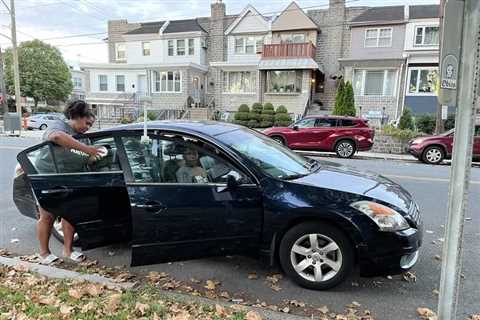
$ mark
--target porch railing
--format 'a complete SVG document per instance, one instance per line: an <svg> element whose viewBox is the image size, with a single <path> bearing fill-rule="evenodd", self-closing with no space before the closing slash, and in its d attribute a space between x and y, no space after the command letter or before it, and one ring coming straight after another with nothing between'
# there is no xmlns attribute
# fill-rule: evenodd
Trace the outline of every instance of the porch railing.
<svg viewBox="0 0 480 320"><path fill-rule="evenodd" d="M264 44L262 52L262 58L276 59L277 58L315 58L316 48L310 41L306 43L293 43L271 44Z"/></svg>

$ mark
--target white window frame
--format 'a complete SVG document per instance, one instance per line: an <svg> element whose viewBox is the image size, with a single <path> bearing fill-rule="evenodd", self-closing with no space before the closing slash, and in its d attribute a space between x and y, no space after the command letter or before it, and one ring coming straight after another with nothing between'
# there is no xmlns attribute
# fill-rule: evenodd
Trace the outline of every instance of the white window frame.
<svg viewBox="0 0 480 320"><path fill-rule="evenodd" d="M367 48L385 48L392 47L393 37L393 28L391 27L387 27L385 28L369 28L365 29L364 43L364 47ZM381 46L379 45L380 41L380 31L382 30L389 30L389 41L388 45ZM370 40L368 39L376 39L376 45L372 46L367 45L367 40ZM376 37L374 38L373 37L367 38L368 31L376 31Z"/></svg>
<svg viewBox="0 0 480 320"><path fill-rule="evenodd" d="M223 82L224 80L222 91L225 94L240 95L245 94L247 95L256 94L257 84L257 77L258 75L256 70L247 70L243 71L223 71ZM249 72L251 73L253 78L255 82L255 85L253 86L254 91L235 92L231 92L229 91L230 85L229 81L230 79L229 74L234 72L236 73L239 72L244 73ZM226 77L226 82L225 80Z"/></svg>
<svg viewBox="0 0 480 320"><path fill-rule="evenodd" d="M176 41L172 39L168 39L170 40L167 40L167 56L175 56L176 54L176 44L175 46ZM170 47L172 50L172 54L170 54ZM172 44L172 46L169 45Z"/></svg>
<svg viewBox="0 0 480 320"><path fill-rule="evenodd" d="M355 73L360 71L362 72L360 94L354 93L357 96L373 97L377 96L388 97L396 97L397 93L398 85L398 70L393 68L387 69L368 69L370 68L364 69L360 68L358 69L354 69L353 72L353 77L355 77ZM384 72L382 88L382 95L365 95L365 89L366 81L365 83L367 71L382 71ZM393 80L394 78L394 84L392 92L393 92L393 95L387 95L386 92L386 86L388 74L389 70L394 72Z"/></svg>
<svg viewBox="0 0 480 320"><path fill-rule="evenodd" d="M243 36L234 36L233 39L233 53L236 55L255 55L262 50L258 49L263 49L263 45L265 41L265 35L257 36L253 35L251 36L245 35L241 35ZM253 53L247 53L247 39L249 38L253 38ZM237 52L237 48L236 43L237 39L243 39L243 44L241 52ZM262 48L258 48L258 45L260 40L262 40L262 45L261 43Z"/></svg>
<svg viewBox="0 0 480 320"><path fill-rule="evenodd" d="M186 50L187 55L192 56L196 55L195 54L195 39L193 38L190 38L185 40L187 40Z"/></svg>
<svg viewBox="0 0 480 320"><path fill-rule="evenodd" d="M83 83L81 82L83 82L81 77L72 77L72 81L75 89L81 89L83 87Z"/></svg>
<svg viewBox="0 0 480 320"><path fill-rule="evenodd" d="M126 53L126 44L122 42L123 43L116 43L115 46L115 57L116 61L125 61L127 60ZM122 52L119 49L122 45L124 49L123 48L124 57L119 57L119 52Z"/></svg>
<svg viewBox="0 0 480 320"><path fill-rule="evenodd" d="M150 56L151 54L151 42L147 41L143 42L142 43L142 56ZM148 48L145 48L145 45L148 45Z"/></svg>
<svg viewBox="0 0 480 320"><path fill-rule="evenodd" d="M104 74L98 74L98 88L99 92L108 92L108 75ZM106 81L106 89L104 90L102 90L102 86L101 77L105 77Z"/></svg>
<svg viewBox="0 0 480 320"><path fill-rule="evenodd" d="M175 70L177 71L154 71L152 77L152 92L157 93L172 93L179 94L183 92L183 72L179 70ZM168 73L172 73L173 77L172 88L172 90L168 90ZM175 91L176 78L176 74L180 74L179 84L180 82L180 91ZM162 84L165 84L165 90L162 90ZM157 73L159 77L158 81L157 82L156 75ZM158 83L159 84L158 88L160 89L158 91L156 85ZM164 81L163 76L165 76L165 80Z"/></svg>
<svg viewBox="0 0 480 320"><path fill-rule="evenodd" d="M175 54L178 56L186 56L187 50L187 44L186 46L187 41L186 40L188 39L177 39L175 42L175 48L176 46ZM179 41L183 41L183 54L179 54L179 44L178 46Z"/></svg>
<svg viewBox="0 0 480 320"><path fill-rule="evenodd" d="M413 45L415 47L426 47L431 46L429 47L435 46L439 46L439 43L433 44L425 44L425 34L426 28L431 27L435 28L436 27L439 31L439 26L437 25L417 25L414 30ZM417 30L419 29L422 28L422 42L419 44L416 43L417 34Z"/></svg>
<svg viewBox="0 0 480 320"><path fill-rule="evenodd" d="M115 88L116 92L126 92L126 76L121 74L119 74L117 75L115 75ZM123 91L119 91L118 88L118 83L119 85L118 78L119 76L122 77L123 77L123 85L124 89Z"/></svg>
<svg viewBox="0 0 480 320"><path fill-rule="evenodd" d="M434 70L437 71L437 76L441 76L439 74L439 67L409 67L408 70L407 84L406 93L404 93L408 96L437 96L437 92L436 94L435 91L431 92L419 92L420 74L422 70L426 70L430 71ZM413 70L418 70L418 73L416 87L416 92L411 94L410 89L410 85L411 75Z"/></svg>

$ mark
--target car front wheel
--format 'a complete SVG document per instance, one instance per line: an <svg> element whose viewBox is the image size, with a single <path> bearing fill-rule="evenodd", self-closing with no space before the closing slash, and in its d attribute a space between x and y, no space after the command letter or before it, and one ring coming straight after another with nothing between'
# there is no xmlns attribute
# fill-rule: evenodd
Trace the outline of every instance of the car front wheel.
<svg viewBox="0 0 480 320"><path fill-rule="evenodd" d="M44 130L48 127L47 126L46 124L42 124L39 128L40 130Z"/></svg>
<svg viewBox="0 0 480 320"><path fill-rule="evenodd" d="M283 145L286 145L285 141L282 137L278 136L272 136L271 139Z"/></svg>
<svg viewBox="0 0 480 320"><path fill-rule="evenodd" d="M442 148L438 146L431 146L426 148L422 155L422 159L425 163L430 164L438 164L442 162L444 158L444 152Z"/></svg>
<svg viewBox="0 0 480 320"><path fill-rule="evenodd" d="M336 228L327 224L319 223L306 223L295 226L286 233L281 242L279 252L279 256L282 267L284 271L293 281L306 288L318 290L325 290L334 287L344 280L350 273L353 268L354 262L354 250L350 242L343 232Z"/></svg>
<svg viewBox="0 0 480 320"><path fill-rule="evenodd" d="M336 144L335 149L336 154L341 158L351 158L354 154L356 150L355 143L349 140L341 140Z"/></svg>

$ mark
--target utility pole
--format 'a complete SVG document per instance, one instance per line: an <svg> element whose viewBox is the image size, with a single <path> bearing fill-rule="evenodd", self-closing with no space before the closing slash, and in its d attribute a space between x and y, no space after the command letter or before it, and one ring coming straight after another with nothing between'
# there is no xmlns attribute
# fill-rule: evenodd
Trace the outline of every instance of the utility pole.
<svg viewBox="0 0 480 320"><path fill-rule="evenodd" d="M14 75L15 97L16 107L19 118L20 123L19 130L19 135L21 135L22 121L22 113L21 102L20 85L19 70L17 49L16 32L15 8L14 4L14 0L10 0L10 8L9 8L11 19L11 27L12 49L12 53L14 68Z"/></svg>
<svg viewBox="0 0 480 320"><path fill-rule="evenodd" d="M1 103L3 111L4 117L8 112L7 94L5 84L4 65L3 59L3 55L1 47L0 48L0 90L2 95L2 99Z"/></svg>
<svg viewBox="0 0 480 320"><path fill-rule="evenodd" d="M443 132L444 128L444 122L442 118L442 108L443 108L441 103L437 103L436 121L435 130L435 134L439 134ZM439 44L440 52L442 47L443 35L443 26L444 8L445 0L440 0L439 15L439 26L440 24L439 33ZM440 70L440 65L441 61L439 61L439 68ZM441 58L441 52L440 53L439 57L440 56Z"/></svg>
<svg viewBox="0 0 480 320"><path fill-rule="evenodd" d="M479 105L480 58L480 0L446 0L443 27L443 36L441 64L441 80L439 100L443 104L457 106L451 175L449 189L448 213L443 250L442 265L438 311L439 320L451 320L456 318L456 311L462 266L462 250L463 232L472 158L472 152L475 111L475 106Z"/></svg>

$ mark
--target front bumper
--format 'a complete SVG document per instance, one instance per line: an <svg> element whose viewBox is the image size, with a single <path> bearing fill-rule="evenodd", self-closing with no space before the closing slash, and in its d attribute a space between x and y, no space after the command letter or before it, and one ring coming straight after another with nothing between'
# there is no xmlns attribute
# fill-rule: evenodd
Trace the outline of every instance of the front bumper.
<svg viewBox="0 0 480 320"><path fill-rule="evenodd" d="M405 230L394 232L379 232L378 237L372 240L378 245L363 246L359 248L359 255L360 275L366 277L398 274L407 271L415 265L418 258L420 246L422 245L423 231L421 226L418 228L410 228ZM379 242L383 245L378 246Z"/></svg>
<svg viewBox="0 0 480 320"><path fill-rule="evenodd" d="M422 152L422 148L418 145L409 145L408 150L409 153L418 159L420 159Z"/></svg>

